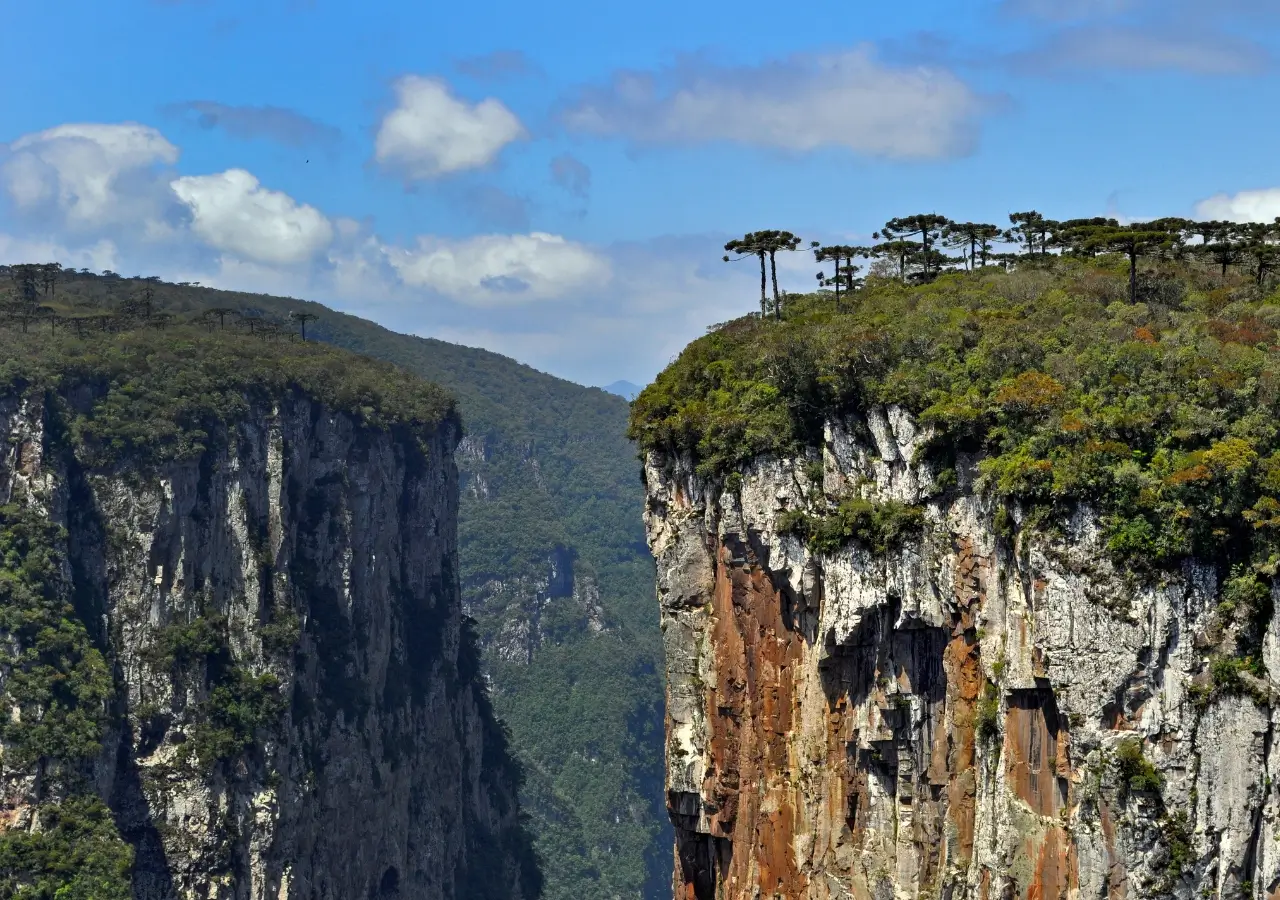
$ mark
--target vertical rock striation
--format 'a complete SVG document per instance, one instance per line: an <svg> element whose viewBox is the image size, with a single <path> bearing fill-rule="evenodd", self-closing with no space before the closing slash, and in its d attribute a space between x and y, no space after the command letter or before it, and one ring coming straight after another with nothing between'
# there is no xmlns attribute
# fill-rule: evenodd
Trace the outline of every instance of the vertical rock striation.
<svg viewBox="0 0 1280 900"><path fill-rule="evenodd" d="M133 850L132 889L135 898L352 900L356 898L528 898L537 892L538 875L517 817L515 773L483 689L474 644L462 617L457 574L457 421L451 414L433 428L371 425L295 389L268 402L250 398L234 422L191 437L192 446L177 462L89 464L67 419L102 399L88 387L64 392L15 391L0 397L0 503L9 518L34 515L56 527L50 553L60 561L59 587L112 671L113 695L102 711L102 750L79 769ZM15 751L6 730L0 800L8 829L40 830L42 805L61 800L72 777L49 778ZM15 668L11 655L0 672L10 691Z"/></svg>
<svg viewBox="0 0 1280 900"><path fill-rule="evenodd" d="M1276 685L1269 677L1210 672L1210 658L1239 631L1212 561L1193 562L1153 584L1111 567L1095 515L1085 508L1055 529L1025 528L1019 509L994 508L973 486L976 458L960 458L957 485L941 485L916 453L926 436L904 411L890 406L827 424L820 457L760 460L718 485L696 476L688 460L649 454L645 468L648 536L656 560L667 667L667 797L676 838L675 894L680 900L948 898L958 900L1190 897L1280 898L1280 788L1277 784ZM854 497L921 508L923 527L877 549L859 540L818 550L795 533L795 516L821 498ZM1280 670L1280 622L1264 621L1263 654L1273 673Z"/></svg>

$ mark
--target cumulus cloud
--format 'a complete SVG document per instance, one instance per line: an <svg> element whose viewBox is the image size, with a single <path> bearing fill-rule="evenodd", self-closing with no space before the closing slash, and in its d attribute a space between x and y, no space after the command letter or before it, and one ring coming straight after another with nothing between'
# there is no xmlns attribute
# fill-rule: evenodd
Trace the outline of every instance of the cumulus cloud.
<svg viewBox="0 0 1280 900"><path fill-rule="evenodd" d="M153 231L163 230L163 184L157 180L156 167L173 165L178 160L179 150L153 128L132 122L119 124L67 124L20 137L7 145L7 152L0 172L6 192L20 213L63 217L65 226L82 231L113 224L147 221Z"/></svg>
<svg viewBox="0 0 1280 900"><path fill-rule="evenodd" d="M395 87L398 104L382 121L375 139L375 158L379 164L409 180L426 180L490 165L505 146L526 136L526 131L517 117L497 99L491 97L472 105L454 96L444 82L438 79L409 75L399 80Z"/></svg>
<svg viewBox="0 0 1280 900"><path fill-rule="evenodd" d="M1221 33L1159 30L1148 27L1095 26L1069 29L1056 34L1045 45L1014 58L1023 69L1041 69L1045 67L1122 70L1174 70L1206 75L1243 75L1262 71L1268 64L1269 54L1257 44Z"/></svg>
<svg viewBox="0 0 1280 900"><path fill-rule="evenodd" d="M611 273L608 261L585 246L553 234L533 232L528 234L480 236L461 240L421 237L412 248L385 247L387 259L403 283L411 287L427 288L468 305L483 307L516 306L607 283Z"/></svg>
<svg viewBox="0 0 1280 900"><path fill-rule="evenodd" d="M162 111L171 116L192 120L203 129L222 129L232 137L245 140L266 139L289 146L332 145L341 140L341 132L336 128L287 108L272 106L229 105L213 101L195 100L165 106Z"/></svg>
<svg viewBox="0 0 1280 900"><path fill-rule="evenodd" d="M172 182L172 190L191 211L191 231L214 249L234 254L242 259L267 264L290 265L306 262L326 248L333 240L334 230L327 218L312 206L298 203L286 194L264 188L252 174L242 169L232 169L218 174L180 177Z"/></svg>
<svg viewBox="0 0 1280 900"><path fill-rule="evenodd" d="M956 156L970 152L976 141L978 119L987 107L983 99L949 70L934 66L894 67L878 62L871 48L865 45L841 53L812 56L800 55L754 67L727 68L702 64L682 66L662 73L620 72L607 87L588 89L562 113L566 128L591 135L618 136L641 142L685 144L726 141L802 152L835 146L873 157L924 159Z"/></svg>
<svg viewBox="0 0 1280 900"><path fill-rule="evenodd" d="M1273 188L1238 192L1233 195L1221 193L1200 202L1196 207L1196 217L1205 220L1222 220L1240 222L1274 222L1280 215L1280 188Z"/></svg>

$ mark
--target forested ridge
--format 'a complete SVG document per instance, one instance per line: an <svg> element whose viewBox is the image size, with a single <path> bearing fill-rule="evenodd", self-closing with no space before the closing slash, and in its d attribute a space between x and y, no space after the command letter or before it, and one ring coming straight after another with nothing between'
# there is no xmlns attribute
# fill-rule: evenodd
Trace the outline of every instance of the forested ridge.
<svg viewBox="0 0 1280 900"><path fill-rule="evenodd" d="M1120 570L1138 579L1158 579L1191 558L1212 561L1227 585L1229 613L1262 622L1269 613L1269 585L1280 566L1280 291L1271 265L1280 240L1280 225L1241 226L1170 219L1124 227L1108 220L1056 223L1034 214L1015 214L1015 229L999 236L1016 247L1001 253L958 239L963 255L947 257L934 244L966 230L937 216L895 221L880 234L916 229L915 240L857 250L874 261L865 273L847 262L811 293L764 295L763 310L715 327L693 343L634 402L629 433L646 450L689 459L701 475L733 491L745 466L758 457L808 457L817 468L825 423L843 418L856 423L869 407L897 405L928 431L918 459L936 470L937 501L974 489L996 503L995 527L1008 537L1016 531L1059 530L1081 506L1099 513L1105 547ZM867 499L856 492L788 512L778 524L825 553L853 540L882 553L920 530L923 509ZM1262 666L1256 639L1209 663L1202 695L1250 690ZM763 271L773 253L799 250L801 241L787 232L756 232L729 246L759 256ZM817 262L849 257L848 248L813 248Z"/></svg>
<svg viewBox="0 0 1280 900"><path fill-rule="evenodd" d="M233 292L35 264L10 267L0 275L0 332L16 344L35 336L34 348L60 348L45 358L54 370L108 336L126 346L146 344L160 354L181 353L183 341L204 339L243 356L243 377L251 382L265 366L290 378L294 359L327 360L321 342L395 364L444 388L455 399L468 441L459 457L463 488L459 530L464 599L475 619L496 706L525 771L524 800L545 874L544 896L659 897L668 889L670 865L661 803L662 699L656 614L652 609L653 574L640 519L642 489L635 473L634 449L625 436L627 403L616 396L563 381L487 351L393 333L372 323L302 300ZM493 591L495 583L527 588L548 579L555 559L568 559L579 582L599 587L599 614L587 616L572 597L552 597L539 617L541 642L529 659L512 662L491 651L509 620L528 614L511 594ZM359 412L363 390L392 392L398 377L390 366L366 384L359 365L348 380L337 377L344 361L337 358L330 368L311 361L296 371L301 381L316 369L336 398ZM158 410L168 409L162 382L144 391Z"/></svg>

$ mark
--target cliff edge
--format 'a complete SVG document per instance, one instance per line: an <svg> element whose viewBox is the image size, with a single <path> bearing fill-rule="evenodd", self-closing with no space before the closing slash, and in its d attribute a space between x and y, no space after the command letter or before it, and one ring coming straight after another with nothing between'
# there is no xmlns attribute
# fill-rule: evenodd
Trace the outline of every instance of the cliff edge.
<svg viewBox="0 0 1280 900"><path fill-rule="evenodd" d="M0 684L8 714L2 735L0 877L19 896L172 898L429 898L537 896L539 876L515 807L519 776L484 692L475 644L462 615L457 572L457 416L444 393L397 370L313 345L282 345L174 329L90 337L3 334L7 356L0 368L0 551L3 555Z"/></svg>
<svg viewBox="0 0 1280 900"><path fill-rule="evenodd" d="M1280 760L1276 736L1280 635L1275 609L1276 394L1278 307L1268 298L1179 271L1180 289L1135 305L1113 300L1121 272L1065 261L1053 273L963 273L922 288L871 282L852 313L831 311L829 298L795 299L789 321L739 320L699 340L637 400L632 432L645 448L646 526L656 560L667 669L667 801L676 832L675 895L682 900L734 898L1023 898L1280 897Z"/></svg>

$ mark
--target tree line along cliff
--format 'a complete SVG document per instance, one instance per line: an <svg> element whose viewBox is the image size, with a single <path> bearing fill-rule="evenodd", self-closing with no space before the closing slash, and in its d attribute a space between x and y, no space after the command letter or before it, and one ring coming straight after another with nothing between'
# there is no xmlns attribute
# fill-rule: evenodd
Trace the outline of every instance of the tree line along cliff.
<svg viewBox="0 0 1280 900"><path fill-rule="evenodd" d="M541 878L516 802L521 777L480 676L477 640L462 616L456 539L458 415L446 393L398 369L310 343L279 346L272 353L230 336L179 327L87 336L0 330L0 625L5 637L0 679L6 713L0 736L0 781L5 829L0 836L0 885L12 897L537 897Z"/></svg>
<svg viewBox="0 0 1280 900"><path fill-rule="evenodd" d="M657 558L667 672L667 799L676 834L677 897L1275 897L1280 890L1275 735L1280 629L1274 616L1280 511L1280 301L1268 282L1190 252L1134 262L1126 254L1064 255L1032 253L1012 263L915 279L874 275L846 291L787 296L775 319L755 314L723 325L693 343L633 404L631 434L644 448L649 541Z"/></svg>

